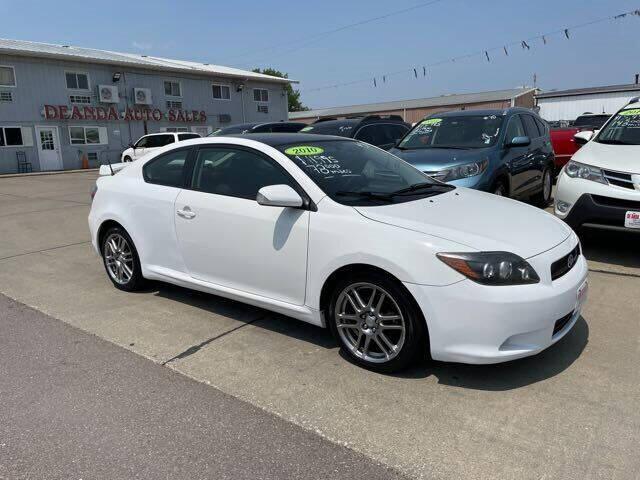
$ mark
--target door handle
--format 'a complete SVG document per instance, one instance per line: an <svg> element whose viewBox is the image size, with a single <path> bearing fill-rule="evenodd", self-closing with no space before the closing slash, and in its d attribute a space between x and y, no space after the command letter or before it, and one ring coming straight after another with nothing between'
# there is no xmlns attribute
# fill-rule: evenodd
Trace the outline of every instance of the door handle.
<svg viewBox="0 0 640 480"><path fill-rule="evenodd" d="M177 215L183 218L187 219L191 219L195 217L197 215L187 206L181 210L177 210Z"/></svg>

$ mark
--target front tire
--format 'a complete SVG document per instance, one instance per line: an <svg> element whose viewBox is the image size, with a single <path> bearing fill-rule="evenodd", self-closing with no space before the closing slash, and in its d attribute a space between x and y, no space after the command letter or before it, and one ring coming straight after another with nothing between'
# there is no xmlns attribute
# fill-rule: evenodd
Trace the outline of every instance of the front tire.
<svg viewBox="0 0 640 480"><path fill-rule="evenodd" d="M387 373L395 372L404 369L417 359L420 352L428 352L429 346L424 317L408 291L397 281L381 273L375 272L364 272L350 275L339 280L333 290L327 310L328 323L345 356L358 365L371 370Z"/></svg>
<svg viewBox="0 0 640 480"><path fill-rule="evenodd" d="M116 226L110 228L103 237L101 249L104 264L107 275L115 287L121 290L131 292L139 290L144 287L145 279L143 278L138 254L132 239L122 227Z"/></svg>
<svg viewBox="0 0 640 480"><path fill-rule="evenodd" d="M125 156L123 160L125 163L128 162L132 162L132 158L128 156Z"/></svg>
<svg viewBox="0 0 640 480"><path fill-rule="evenodd" d="M494 185L492 189L492 193L495 195L499 196L508 197L508 192L505 184L502 180L498 180Z"/></svg>

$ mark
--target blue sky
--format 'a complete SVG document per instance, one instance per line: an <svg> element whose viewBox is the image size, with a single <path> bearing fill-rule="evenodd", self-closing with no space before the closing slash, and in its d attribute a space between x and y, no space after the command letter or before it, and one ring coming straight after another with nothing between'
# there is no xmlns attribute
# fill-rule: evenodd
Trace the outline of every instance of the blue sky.
<svg viewBox="0 0 640 480"><path fill-rule="evenodd" d="M640 0L438 0L431 5L326 36L318 41L309 41L315 34L424 3L430 0L331 0L299 2L286 0L202 1L57 1L44 8L42 2L0 0L2 15L1 37L74 45L208 62L245 68L271 66L287 72L300 82L303 102L311 108L433 96L440 94L500 89L532 84L534 72L542 89L568 88L632 82L634 73L640 73L640 17L636 16L570 31L570 41L559 35L549 37L547 46L538 41L531 43L531 49L511 48L509 57L495 51L490 63L480 56L431 68L427 78L414 78L412 72L390 77L383 83L380 74L433 63L626 11L640 8ZM370 81L346 87L311 92L314 88L378 76L378 88Z"/></svg>

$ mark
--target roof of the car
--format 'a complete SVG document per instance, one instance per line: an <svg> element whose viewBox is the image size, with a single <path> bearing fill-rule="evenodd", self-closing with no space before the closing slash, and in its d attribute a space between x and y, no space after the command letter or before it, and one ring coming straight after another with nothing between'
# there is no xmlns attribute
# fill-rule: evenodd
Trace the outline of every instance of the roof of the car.
<svg viewBox="0 0 640 480"><path fill-rule="evenodd" d="M329 135L308 134L300 133L256 133L251 135L250 139L273 147L290 144L298 144L315 143L321 141L352 141L349 139L344 137ZM241 138L246 139L247 137L242 135L235 134L227 136L233 138ZM224 137L215 137L219 139Z"/></svg>
<svg viewBox="0 0 640 480"><path fill-rule="evenodd" d="M483 116L494 115L499 116L517 113L523 113L536 114L532 110L520 107L508 107L510 108L498 109L480 109L460 110L456 110L444 112L441 112L429 115L429 117L468 116Z"/></svg>

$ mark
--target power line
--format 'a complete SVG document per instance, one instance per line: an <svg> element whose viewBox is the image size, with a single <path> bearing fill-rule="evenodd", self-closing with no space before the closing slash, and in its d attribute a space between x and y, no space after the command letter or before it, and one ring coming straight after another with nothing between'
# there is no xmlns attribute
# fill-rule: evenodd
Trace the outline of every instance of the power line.
<svg viewBox="0 0 640 480"><path fill-rule="evenodd" d="M640 8L615 15L604 17L587 22L560 29L523 39L488 48L458 56L442 60L434 63L422 65L418 67L414 66L400 70L390 72L380 73L374 76L369 75L368 77L346 82L307 89L300 89L301 93L308 93L330 89L339 88L364 83L371 83L377 88L377 83L376 78L382 77L386 79L393 76L410 73L415 73L421 69L423 73L423 77L427 77L429 69L446 64L481 56L486 58L487 61L492 61L489 53L498 51L503 52L505 56L509 56L509 47L520 47L525 50L530 50L532 41L541 40L545 46L549 37L556 35L562 35L570 40L570 31L605 22L622 19L627 16L640 16Z"/></svg>
<svg viewBox="0 0 640 480"><path fill-rule="evenodd" d="M268 51L274 50L283 46L289 46L293 44L298 44L293 47L282 52L278 55L282 55L302 48L321 39L336 33L356 27L386 19L387 18L423 8L446 0L430 0L430 1L378 16L362 20L325 31L307 37L296 39L262 48L258 50L245 52L234 56L234 58L243 57ZM304 43L299 44L300 41Z"/></svg>

